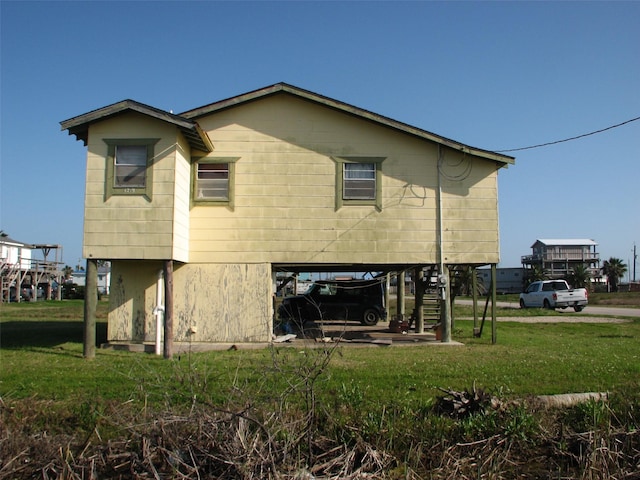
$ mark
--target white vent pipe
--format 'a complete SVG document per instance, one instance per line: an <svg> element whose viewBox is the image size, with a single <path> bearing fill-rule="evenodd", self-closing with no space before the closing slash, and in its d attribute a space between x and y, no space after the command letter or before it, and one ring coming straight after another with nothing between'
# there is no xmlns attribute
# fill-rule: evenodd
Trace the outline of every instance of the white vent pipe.
<svg viewBox="0 0 640 480"><path fill-rule="evenodd" d="M152 311L156 318L156 327L155 350L155 355L162 355L162 336L164 320L164 312L163 297L164 285L163 270L159 269L157 277L156 292L156 305Z"/></svg>

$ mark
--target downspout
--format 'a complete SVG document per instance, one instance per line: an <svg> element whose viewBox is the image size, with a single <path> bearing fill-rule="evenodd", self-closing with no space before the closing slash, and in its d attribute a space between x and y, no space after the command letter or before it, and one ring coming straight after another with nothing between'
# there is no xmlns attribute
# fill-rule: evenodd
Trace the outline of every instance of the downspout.
<svg viewBox="0 0 640 480"><path fill-rule="evenodd" d="M441 178L441 168L443 157L442 149L440 144L438 144L437 176L437 206L438 210L437 243L439 274L442 275L444 263L443 258L444 258L443 245L443 233L442 235L443 223L442 193Z"/></svg>
<svg viewBox="0 0 640 480"><path fill-rule="evenodd" d="M156 305L153 310L153 314L155 315L156 319L155 351L156 355L163 355L162 344L162 339L164 320L164 312L163 297L164 285L163 270L161 269L157 273L156 296Z"/></svg>

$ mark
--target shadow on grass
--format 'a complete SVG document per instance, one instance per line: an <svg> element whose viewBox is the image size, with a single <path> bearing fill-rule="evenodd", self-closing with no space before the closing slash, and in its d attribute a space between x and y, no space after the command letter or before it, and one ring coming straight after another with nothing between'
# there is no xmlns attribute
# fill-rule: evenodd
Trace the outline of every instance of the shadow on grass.
<svg viewBox="0 0 640 480"><path fill-rule="evenodd" d="M83 343L83 323L76 321L47 321L37 322L25 321L11 321L0 324L0 349L16 349L32 347L51 348L68 342L75 343ZM97 322L96 327L96 346L105 343L107 338L107 322Z"/></svg>

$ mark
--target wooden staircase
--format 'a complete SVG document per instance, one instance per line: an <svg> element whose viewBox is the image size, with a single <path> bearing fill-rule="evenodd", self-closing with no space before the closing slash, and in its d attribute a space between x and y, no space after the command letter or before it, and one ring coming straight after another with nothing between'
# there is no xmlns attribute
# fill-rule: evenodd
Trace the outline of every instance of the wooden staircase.
<svg viewBox="0 0 640 480"><path fill-rule="evenodd" d="M426 329L428 324L435 324L440 322L440 318L441 303L438 296L438 292L426 292L423 297L423 305L422 310Z"/></svg>
<svg viewBox="0 0 640 480"><path fill-rule="evenodd" d="M19 294L20 284L19 286L20 264L13 264L3 260L0 264L0 302L5 301L10 301L10 287L15 284L17 288L16 294Z"/></svg>

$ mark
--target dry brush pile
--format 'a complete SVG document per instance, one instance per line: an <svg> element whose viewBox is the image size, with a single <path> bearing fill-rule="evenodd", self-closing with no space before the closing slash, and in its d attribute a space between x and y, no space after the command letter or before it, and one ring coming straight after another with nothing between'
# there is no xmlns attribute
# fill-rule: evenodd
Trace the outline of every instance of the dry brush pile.
<svg viewBox="0 0 640 480"><path fill-rule="evenodd" d="M501 479L518 478L640 479L640 393L632 392L560 407L547 407L532 399L504 399L476 387L462 392L447 390L435 402L418 405L373 405L335 394L323 397L319 383L334 352L329 349L304 356L274 353L272 372L262 373L265 385L272 374L286 379L281 391L266 393L261 386L237 385L224 404L216 404L201 391L190 390L183 396L191 401L167 405L160 411L152 411L143 400L124 403L95 399L72 407L50 401L0 400L0 479L199 479L210 478L233 479ZM189 386L199 383L190 377Z"/></svg>

